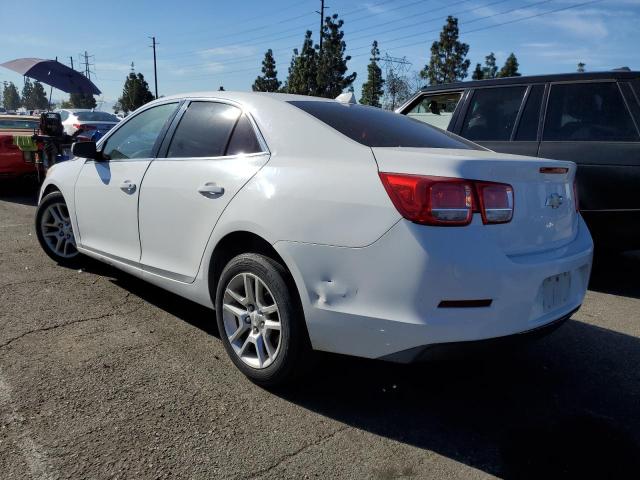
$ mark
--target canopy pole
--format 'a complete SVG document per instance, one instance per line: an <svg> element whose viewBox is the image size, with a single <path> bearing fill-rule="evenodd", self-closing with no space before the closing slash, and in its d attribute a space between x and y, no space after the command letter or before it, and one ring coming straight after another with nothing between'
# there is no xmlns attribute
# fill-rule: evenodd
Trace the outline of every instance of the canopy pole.
<svg viewBox="0 0 640 480"><path fill-rule="evenodd" d="M51 111L52 97L52 91L53 87L51 85L50 87L50 91L48 107L48 111Z"/></svg>

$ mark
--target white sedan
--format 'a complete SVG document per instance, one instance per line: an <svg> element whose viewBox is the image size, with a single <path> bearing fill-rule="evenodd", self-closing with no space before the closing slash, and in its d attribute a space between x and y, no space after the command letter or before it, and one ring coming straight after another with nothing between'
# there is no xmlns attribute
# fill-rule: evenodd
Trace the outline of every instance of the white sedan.
<svg viewBox="0 0 640 480"><path fill-rule="evenodd" d="M314 350L406 362L417 360L433 345L513 336L554 326L569 317L582 303L590 274L593 243L578 210L574 186L574 163L499 154L405 116L333 100L280 94L213 92L168 97L149 103L129 116L98 142L76 143L73 148L75 159L52 167L42 187L36 221L38 238L45 252L60 264L76 266L86 254L214 310L221 338L234 364L255 383L271 386L290 380L304 370Z"/></svg>

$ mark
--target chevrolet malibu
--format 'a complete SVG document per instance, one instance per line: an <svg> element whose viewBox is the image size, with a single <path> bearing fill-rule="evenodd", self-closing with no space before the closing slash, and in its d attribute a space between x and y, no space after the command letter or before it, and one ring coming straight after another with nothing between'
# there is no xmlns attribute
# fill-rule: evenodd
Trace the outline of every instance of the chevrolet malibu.
<svg viewBox="0 0 640 480"><path fill-rule="evenodd" d="M580 215L574 185L575 163L499 154L408 117L342 101L280 94L213 92L163 98L143 106L96 143L84 142L73 145L75 159L52 167L42 187L36 219L37 236L45 252L59 264L76 266L83 256L93 257L214 310L222 342L235 365L253 381L268 387L290 381L304 369L315 350L402 362L418 361L431 346L512 336L549 329L566 319L581 305L589 278L593 249L591 237Z"/></svg>

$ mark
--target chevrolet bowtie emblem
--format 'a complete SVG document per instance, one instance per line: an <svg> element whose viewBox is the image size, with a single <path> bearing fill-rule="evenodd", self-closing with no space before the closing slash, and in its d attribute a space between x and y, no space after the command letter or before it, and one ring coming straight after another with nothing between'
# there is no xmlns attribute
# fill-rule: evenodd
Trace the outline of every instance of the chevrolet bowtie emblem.
<svg viewBox="0 0 640 480"><path fill-rule="evenodd" d="M557 193L553 193L547 197L545 204L545 206L551 207L552 209L556 209L558 208L563 204L564 200L563 196Z"/></svg>

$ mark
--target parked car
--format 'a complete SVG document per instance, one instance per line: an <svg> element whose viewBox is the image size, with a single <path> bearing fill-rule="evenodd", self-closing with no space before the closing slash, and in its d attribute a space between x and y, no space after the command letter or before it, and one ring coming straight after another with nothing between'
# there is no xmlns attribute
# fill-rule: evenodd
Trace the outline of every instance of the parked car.
<svg viewBox="0 0 640 480"><path fill-rule="evenodd" d="M116 116L107 112L88 110L90 109L60 109L55 111L60 113L65 133L72 135L80 130L82 135L89 136L98 131L103 134L115 126L121 120Z"/></svg>
<svg viewBox="0 0 640 480"><path fill-rule="evenodd" d="M495 151L573 161L578 164L577 182L582 213L593 235L596 247L608 250L640 249L640 197L637 193L640 177L640 72L612 71L507 78L466 82L424 88L396 111L460 135Z"/></svg>
<svg viewBox="0 0 640 480"><path fill-rule="evenodd" d="M36 219L37 236L45 253L61 264L77 265L83 255L94 257L184 297L215 309L221 339L234 364L254 382L270 386L287 380L301 370L312 349L403 362L419 359L425 349L437 344L473 341L550 329L566 319L582 304L591 268L592 240L578 211L573 186L576 164L494 153L461 138L400 115L374 108L301 95L220 92L175 96L153 101L135 112L98 142L75 143L71 150L79 158L53 166L42 187Z"/></svg>
<svg viewBox="0 0 640 480"><path fill-rule="evenodd" d="M38 173L33 152L26 151L24 153L19 147L15 145L14 136L30 136L39 126L39 119L36 117L30 117L11 115L0 115L0 178L16 178L28 176L34 176Z"/></svg>

